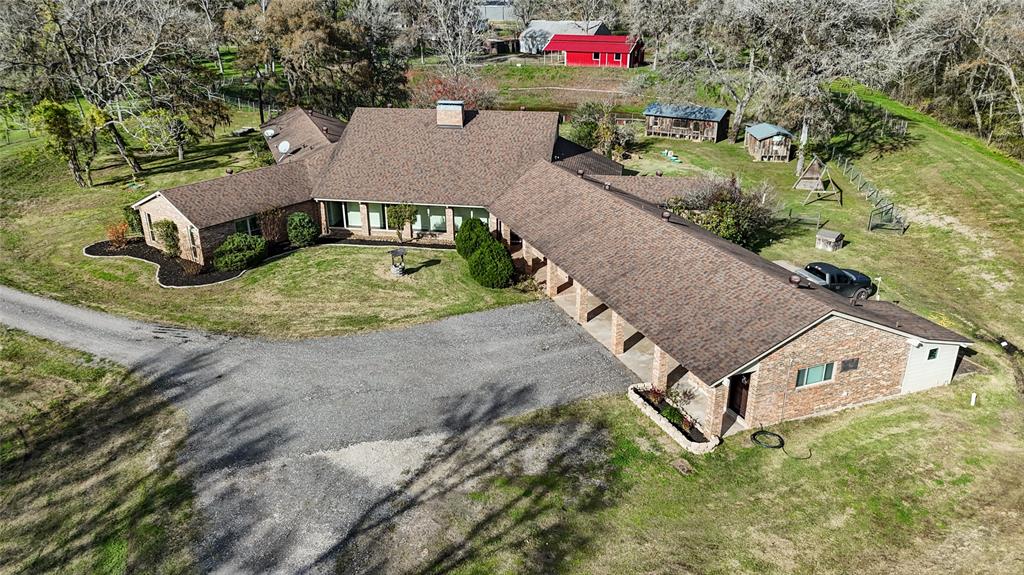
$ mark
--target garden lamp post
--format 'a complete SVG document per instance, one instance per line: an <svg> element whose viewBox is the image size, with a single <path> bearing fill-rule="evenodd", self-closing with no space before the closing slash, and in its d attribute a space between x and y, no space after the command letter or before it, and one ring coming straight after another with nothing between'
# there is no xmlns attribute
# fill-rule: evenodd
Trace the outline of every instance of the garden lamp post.
<svg viewBox="0 0 1024 575"><path fill-rule="evenodd" d="M397 276L403 276L405 267L404 257L407 251L403 248L400 248L389 251L392 259L391 264L391 274Z"/></svg>

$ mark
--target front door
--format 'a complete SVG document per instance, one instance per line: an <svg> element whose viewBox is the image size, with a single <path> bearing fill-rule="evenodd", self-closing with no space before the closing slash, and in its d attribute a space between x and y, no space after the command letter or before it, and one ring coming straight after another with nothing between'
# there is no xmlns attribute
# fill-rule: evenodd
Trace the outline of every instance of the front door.
<svg viewBox="0 0 1024 575"><path fill-rule="evenodd" d="M745 417L750 380L750 374L740 374L730 377L729 383L728 408L741 417Z"/></svg>

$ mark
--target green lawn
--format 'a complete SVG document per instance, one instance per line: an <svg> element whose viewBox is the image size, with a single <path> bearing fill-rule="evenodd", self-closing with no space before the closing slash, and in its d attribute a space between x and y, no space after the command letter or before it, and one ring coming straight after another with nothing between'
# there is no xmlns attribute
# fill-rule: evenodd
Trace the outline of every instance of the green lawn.
<svg viewBox="0 0 1024 575"><path fill-rule="evenodd" d="M0 326L0 562L0 574L31 573L188 573L194 571L191 485L175 472L178 451L185 438L185 418L122 368Z"/></svg>
<svg viewBox="0 0 1024 575"><path fill-rule="evenodd" d="M469 277L464 261L452 251L411 250L407 262L411 269L425 264L420 270L398 281L387 276L391 258L380 248L317 246L265 264L235 281L209 287L188 289L162 289L154 282L155 266L134 260L84 257L82 247L104 238L104 226L119 219L121 207L158 189L223 175L228 167L238 171L249 167L246 140L221 133L216 140L190 152L182 164L173 157L145 158L141 189L127 188L130 178L114 157L103 158L107 166L96 175L97 187L83 190L74 186L62 165L42 151L38 142L0 147L0 283L65 301L131 317L226 332L274 337L292 337L337 334L404 325L531 300L535 295L514 289L493 290L480 287ZM254 114L238 114L233 125L254 125Z"/></svg>
<svg viewBox="0 0 1024 575"><path fill-rule="evenodd" d="M1024 482L1024 403L1011 387L1004 370L994 375L976 375L946 387L821 418L787 423L776 428L786 439L786 453L753 446L745 436L735 436L706 457L684 454L622 396L591 400L517 419L497 432L487 429L448 442L409 479L395 519L380 525L366 524L339 562L339 573L358 572L369 558L388 563L378 573L535 574L712 574L967 573L1018 574L1024 561ZM694 472L683 477L669 464L684 457ZM968 405L972 391L981 397L976 408Z"/></svg>
<svg viewBox="0 0 1024 575"><path fill-rule="evenodd" d="M814 249L814 226L792 226L781 240L763 250L762 255L772 260L783 259L801 264L818 259L861 270L875 278L882 277L880 294L884 299L898 300L908 307L969 336L1003 335L1024 339L1024 284L1018 280L1024 267L1024 233L1019 224L1024 218L1024 166L982 147L958 144L959 140L968 137L945 128L916 120L909 130L919 141L909 147L880 156L867 155L855 163L877 187L891 190L897 205L912 209L911 227L904 237L890 232L866 232L871 205L834 165L831 172L838 185L846 191L843 206L831 201L818 201L804 207L805 192L792 189L795 179L795 160L787 164L759 163L751 161L741 145L729 143L695 143L659 138L642 138L639 154L626 162L627 167L645 175L661 170L668 176L692 174L707 170L738 177L742 183L767 181L775 186L784 209L810 217L820 215L827 228L843 232L850 245L833 254ZM659 153L666 148L674 150L682 162L673 163Z"/></svg>

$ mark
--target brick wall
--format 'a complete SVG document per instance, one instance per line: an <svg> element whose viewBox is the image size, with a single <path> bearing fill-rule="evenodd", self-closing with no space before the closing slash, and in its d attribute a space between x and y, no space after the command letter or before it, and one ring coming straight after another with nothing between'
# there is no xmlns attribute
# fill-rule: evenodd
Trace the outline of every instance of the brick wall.
<svg viewBox="0 0 1024 575"><path fill-rule="evenodd" d="M163 220L170 220L177 225L179 235L180 257L202 263L202 258L200 252L202 246L197 246L197 257L192 257L188 234L188 229L192 225L164 196L158 196L140 206L139 211L142 222L144 236L146 243L159 249L163 249L163 244L159 239L159 235L153 233L149 224L151 219L153 224Z"/></svg>
<svg viewBox="0 0 1024 575"><path fill-rule="evenodd" d="M908 346L904 338L869 326L841 318L831 318L799 337L762 360L751 380L745 421L752 425L768 424L825 412L885 397L899 394L908 356ZM798 369L835 361L832 381L796 388ZM841 361L853 358L859 359L857 370L841 372Z"/></svg>
<svg viewBox="0 0 1024 575"><path fill-rule="evenodd" d="M232 221L200 229L200 239L203 262L212 264L213 253L224 241L227 237L235 233L235 222ZM284 221L282 228L284 232L284 241L287 241L287 217L294 212L303 212L310 216L315 224L321 222L321 215L319 206L311 200L281 208Z"/></svg>

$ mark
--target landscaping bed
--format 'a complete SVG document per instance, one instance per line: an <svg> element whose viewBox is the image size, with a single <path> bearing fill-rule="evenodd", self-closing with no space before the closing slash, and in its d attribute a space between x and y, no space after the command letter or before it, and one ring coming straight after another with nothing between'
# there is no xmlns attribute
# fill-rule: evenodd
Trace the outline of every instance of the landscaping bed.
<svg viewBox="0 0 1024 575"><path fill-rule="evenodd" d="M244 270L223 272L214 270L205 270L197 274L187 272L180 259L168 257L158 249L146 244L142 238L135 237L130 239L127 245L121 249L114 249L108 241L104 240L88 246L84 249L86 255L97 257L130 257L154 263L158 266L157 279L162 286L169 287L194 287L213 284L240 276Z"/></svg>
<svg viewBox="0 0 1024 575"><path fill-rule="evenodd" d="M699 454L710 452L721 442L717 437L709 439L697 428L696 423L686 414L668 402L663 394L654 391L648 384L632 385L627 392L629 399L633 403L668 435L682 447L688 451Z"/></svg>

